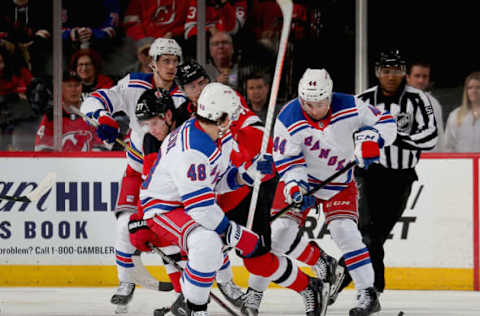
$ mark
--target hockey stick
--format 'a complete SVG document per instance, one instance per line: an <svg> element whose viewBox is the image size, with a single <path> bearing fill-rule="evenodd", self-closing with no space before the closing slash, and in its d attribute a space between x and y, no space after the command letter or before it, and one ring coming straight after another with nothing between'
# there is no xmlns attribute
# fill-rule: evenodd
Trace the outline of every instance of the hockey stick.
<svg viewBox="0 0 480 316"><path fill-rule="evenodd" d="M141 252L137 250L132 256L132 260L134 264L135 271L134 276L135 283L138 284L144 288L156 291L168 292L173 290L173 285L169 282L162 282L153 277L150 273L145 267L141 259Z"/></svg>
<svg viewBox="0 0 480 316"><path fill-rule="evenodd" d="M159 255L162 259L171 264L179 271L183 271L183 268L175 261L167 255L160 249L157 248L150 245L154 252ZM227 311L230 315L235 316L240 316L225 303L216 295L212 292L210 292L210 295L213 300L219 305Z"/></svg>
<svg viewBox="0 0 480 316"><path fill-rule="evenodd" d="M279 87L288 40L292 17L293 5L292 0L276 0L282 12L283 18L283 22L275 70L266 118L260 153L261 158L266 151L272 125L274 111L276 104ZM258 198L259 189L261 180L261 176L257 172L254 183L247 221L247 228L251 229L253 225L253 219L255 214L255 210Z"/></svg>
<svg viewBox="0 0 480 316"><path fill-rule="evenodd" d="M339 170L329 177L318 186L311 190L306 193L305 196L314 194L316 192L325 186L333 180L353 167L356 163L355 161L350 161L346 166ZM292 208L295 207L295 203L293 203L288 205L279 211L279 212L272 216L270 222L272 222L287 212Z"/></svg>
<svg viewBox="0 0 480 316"><path fill-rule="evenodd" d="M76 106L71 106L70 105L69 110L83 118L86 121L90 124L95 127L98 127L98 123L94 120L79 110ZM122 140L116 137L115 141L122 146L125 150L129 151L139 158L143 160L143 154L132 148L131 146L127 144Z"/></svg>
<svg viewBox="0 0 480 316"><path fill-rule="evenodd" d="M50 172L38 185L33 191L29 193L24 196L16 197L14 196L0 195L0 200L5 200L23 202L35 202L39 200L54 184L56 179L56 175L54 172Z"/></svg>

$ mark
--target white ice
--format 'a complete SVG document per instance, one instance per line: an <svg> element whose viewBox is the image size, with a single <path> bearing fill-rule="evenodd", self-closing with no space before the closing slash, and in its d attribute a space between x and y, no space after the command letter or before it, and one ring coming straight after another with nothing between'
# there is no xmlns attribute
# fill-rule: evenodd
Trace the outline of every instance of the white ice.
<svg viewBox="0 0 480 316"><path fill-rule="evenodd" d="M114 315L114 306L109 303L110 297L114 293L115 288L44 288L22 287L2 287L0 291L0 315L16 316L25 315L52 316L101 316ZM480 292L468 291L400 291L386 290L381 297L382 311L380 316L397 316L401 310L405 316L430 315L435 316L480 316ZM288 290L270 289L265 294L262 303L260 315L304 315L302 299L298 294ZM129 306L129 313L124 316L152 316L154 308L167 307L174 299L174 292L164 293L138 288L132 301ZM328 308L327 315L348 315L348 311L355 303L355 290L345 290L339 297L336 303ZM209 305L210 316L229 315L213 301ZM218 290L214 289L215 293L220 297Z"/></svg>

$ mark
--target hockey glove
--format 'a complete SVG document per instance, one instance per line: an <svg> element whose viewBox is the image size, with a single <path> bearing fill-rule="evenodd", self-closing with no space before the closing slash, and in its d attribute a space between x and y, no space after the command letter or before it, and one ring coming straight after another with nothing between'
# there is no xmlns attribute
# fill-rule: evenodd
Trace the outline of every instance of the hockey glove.
<svg viewBox="0 0 480 316"><path fill-rule="evenodd" d="M119 134L120 130L119 125L116 120L111 117L108 113L104 112L98 117L98 122L99 124L97 128L97 134L100 139L110 144L114 143Z"/></svg>
<svg viewBox="0 0 480 316"><path fill-rule="evenodd" d="M138 250L148 252L153 251L149 245L156 239L156 235L151 231L146 222L139 214L132 214L129 221L128 226L130 240L133 246L135 246Z"/></svg>
<svg viewBox="0 0 480 316"><path fill-rule="evenodd" d="M252 186L254 185L254 181L256 172L260 172L262 176L268 174L273 174L273 159L271 154L264 154L261 159L260 155L255 156L248 167L246 167L247 163L242 164L238 169L240 175L242 179L247 185Z"/></svg>
<svg viewBox="0 0 480 316"><path fill-rule="evenodd" d="M226 245L236 248L240 253L240 255L244 257L248 257L254 253L258 246L259 240L259 236L254 232L238 224L231 220L230 223L225 233L224 237L224 241Z"/></svg>
<svg viewBox="0 0 480 316"><path fill-rule="evenodd" d="M302 182L293 181L289 181L285 186L284 190L284 194L287 204L294 204L302 213L307 210L315 206L316 201L314 196L309 195L305 196L304 194L308 191L308 185Z"/></svg>
<svg viewBox="0 0 480 316"><path fill-rule="evenodd" d="M354 144L354 153L355 159L359 167L367 169L373 162L379 162L380 150L383 146L384 142L383 138L379 135L378 130L372 127L366 126L361 128L353 134Z"/></svg>

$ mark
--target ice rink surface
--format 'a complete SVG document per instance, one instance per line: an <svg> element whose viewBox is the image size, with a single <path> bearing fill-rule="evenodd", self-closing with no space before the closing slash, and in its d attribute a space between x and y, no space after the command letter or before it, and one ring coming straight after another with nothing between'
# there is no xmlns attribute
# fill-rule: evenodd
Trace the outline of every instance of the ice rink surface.
<svg viewBox="0 0 480 316"><path fill-rule="evenodd" d="M108 302L115 289L111 288L57 288L5 287L0 289L0 315L16 316L25 315L52 316L99 316L114 315L114 306ZM425 315L438 316L442 315L457 316L480 316L480 292L465 291L385 291L381 297L382 311L379 315L386 316L397 316L403 310L404 316ZM304 315L302 298L292 291L275 289L270 289L265 293L261 308L260 315ZM129 307L129 312L124 316L153 316L153 309L168 306L174 299L174 292L164 293L137 288L133 299ZM348 315L348 311L355 303L355 291L346 289L339 297L336 303L328 308L327 315ZM213 301L209 306L209 314L213 316L220 315L229 315ZM215 293L220 297L218 290L214 289Z"/></svg>

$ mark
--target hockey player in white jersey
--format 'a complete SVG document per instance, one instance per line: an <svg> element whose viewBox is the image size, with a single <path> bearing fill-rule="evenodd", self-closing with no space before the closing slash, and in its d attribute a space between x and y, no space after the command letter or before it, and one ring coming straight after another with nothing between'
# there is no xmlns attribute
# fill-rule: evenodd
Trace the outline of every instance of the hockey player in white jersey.
<svg viewBox="0 0 480 316"><path fill-rule="evenodd" d="M135 232L130 235L133 244L141 250L148 250L150 241L154 244L156 240L177 245L188 253L188 261L181 278L182 291L187 301L187 305L193 315L207 315L207 305L210 291L216 272L223 264L223 250L224 245L236 248L246 258L255 251L259 238L257 234L228 219L215 201L215 194L233 190L244 184L253 185L254 175L257 169L263 174L272 173L272 164L271 155L254 159L251 164L244 164L237 169L230 164L230 154L234 147L234 141L229 130L230 123L240 114L241 108L239 96L230 88L220 83L211 83L205 87L200 96L195 117L185 123L169 135L162 145L158 158L142 186L140 195L143 212L143 220L139 219ZM148 236L149 232L153 232L154 236Z"/></svg>
<svg viewBox="0 0 480 316"><path fill-rule="evenodd" d="M135 267L132 256L136 249L129 241L128 224L130 215L136 212L139 190L142 180L143 157L142 150L142 143L145 132L142 128L135 114L136 104L144 90L155 88L168 91L173 100L176 108L186 100L184 93L179 89L174 80L178 64L182 62L182 50L174 39L157 38L150 47L149 54L152 58L151 66L154 73L131 73L118 81L117 85L109 89L101 89L94 92L84 101L81 107L81 111L97 121L99 125L97 133L102 140L108 143L113 143L118 136L119 130L119 124L111 117L114 113L122 111L126 113L130 119L131 137L131 150L126 153L127 162L115 211L117 220L116 243L116 257L117 271L120 285L110 301L114 304L126 307L132 297L136 283L140 284L136 278ZM126 312L126 308L120 311Z"/></svg>
<svg viewBox="0 0 480 316"><path fill-rule="evenodd" d="M378 161L381 147L392 143L396 136L396 126L394 118L387 112L381 113L373 107L351 95L333 92L333 83L327 71L323 69L307 69L299 82L298 97L286 104L279 114L274 127L274 143L273 154L276 168L281 178L281 183L278 187L273 213L277 212L288 204L295 203L297 208L272 223L272 251L285 253L313 266L316 273L324 273L311 257L320 257L318 246L304 237L296 239L298 229L303 224L309 210L318 203L322 205L328 227L332 238L346 259L346 266L354 281L358 294L357 305L350 310L350 316L369 315L380 310L377 294L373 286L374 276L368 250L363 242L357 227L357 192L351 169L338 177L334 183L329 183L309 197L303 195L354 159L361 166L367 168L369 164Z"/></svg>

